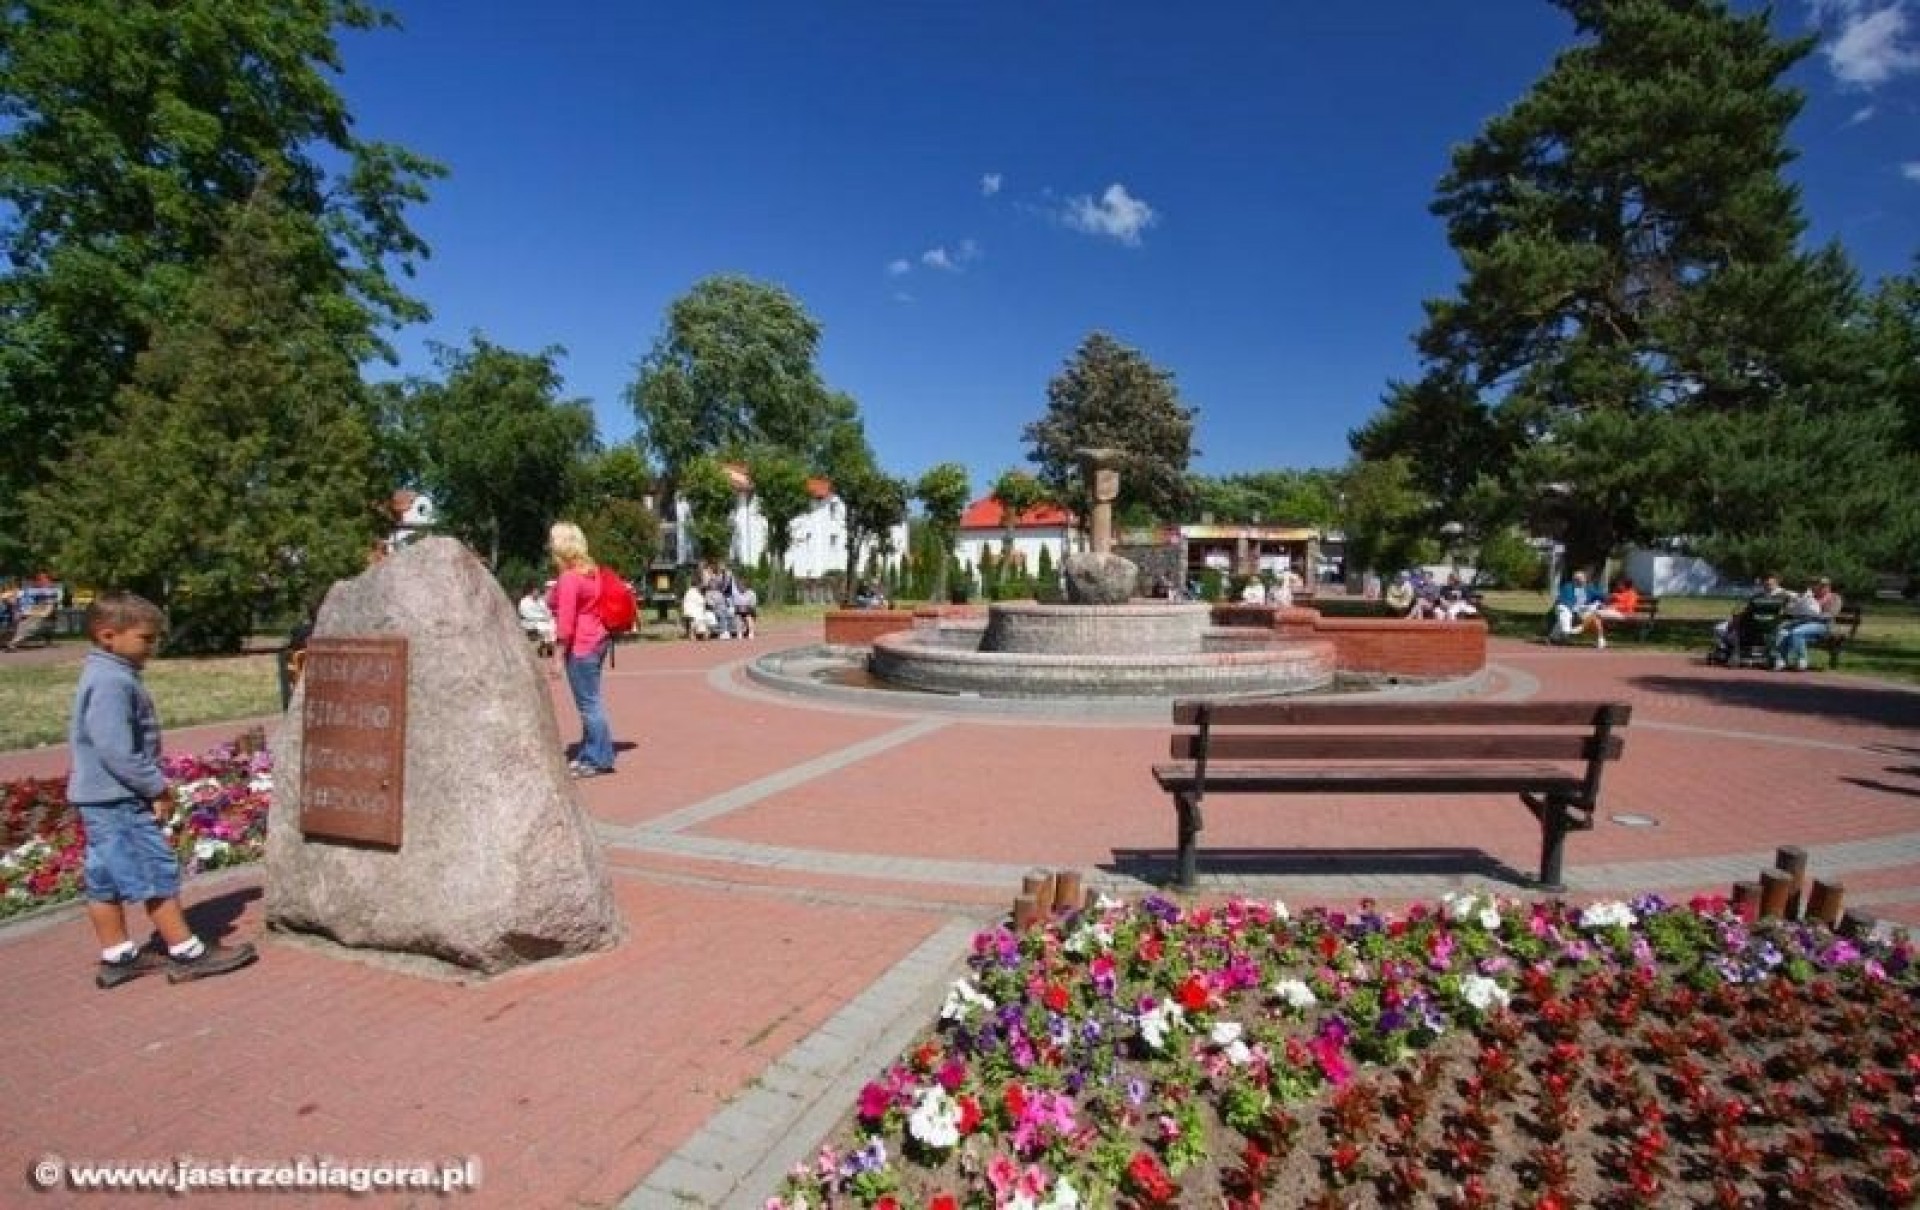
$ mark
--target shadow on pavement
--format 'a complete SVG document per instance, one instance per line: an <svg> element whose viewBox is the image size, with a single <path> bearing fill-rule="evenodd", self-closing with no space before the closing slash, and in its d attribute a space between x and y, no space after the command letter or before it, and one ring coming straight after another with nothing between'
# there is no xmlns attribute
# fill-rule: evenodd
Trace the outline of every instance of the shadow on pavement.
<svg viewBox="0 0 1920 1210"><path fill-rule="evenodd" d="M1791 673L1768 674L1764 680L1717 670L1686 676L1659 675L1628 677L1627 685L1647 694L1695 697L1726 706L1783 714L1806 715L1892 727L1920 728L1920 693L1867 683L1847 684L1808 680Z"/></svg>
<svg viewBox="0 0 1920 1210"><path fill-rule="evenodd" d="M209 942L220 940L230 933L249 905L261 898L264 893L259 886L237 888L210 897L187 907L185 911L189 925L198 936Z"/></svg>
<svg viewBox="0 0 1920 1210"><path fill-rule="evenodd" d="M1537 886L1531 873L1517 870L1482 850L1466 848L1385 848L1243 849L1202 847L1198 861L1201 877L1325 877L1410 876L1438 878L1483 879L1532 891ZM1177 859L1174 849L1115 849L1113 861L1101 869L1162 887L1172 884Z"/></svg>

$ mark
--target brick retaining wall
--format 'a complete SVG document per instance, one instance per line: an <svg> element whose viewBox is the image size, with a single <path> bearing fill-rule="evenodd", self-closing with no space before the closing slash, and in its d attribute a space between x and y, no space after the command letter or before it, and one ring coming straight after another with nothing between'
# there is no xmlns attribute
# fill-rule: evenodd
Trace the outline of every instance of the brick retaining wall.
<svg viewBox="0 0 1920 1210"><path fill-rule="evenodd" d="M1318 637L1334 643L1336 665L1340 672L1374 676L1391 675L1421 680L1463 677L1480 672L1486 663L1487 628L1481 619L1448 622L1393 618L1328 618L1309 608L1233 604L1215 606L1212 616L1216 626L1273 630L1288 638ZM825 643L836 646L870 646L875 636L913 629L916 623L935 626L941 619L985 615L978 606L924 606L915 610L836 610L825 614Z"/></svg>

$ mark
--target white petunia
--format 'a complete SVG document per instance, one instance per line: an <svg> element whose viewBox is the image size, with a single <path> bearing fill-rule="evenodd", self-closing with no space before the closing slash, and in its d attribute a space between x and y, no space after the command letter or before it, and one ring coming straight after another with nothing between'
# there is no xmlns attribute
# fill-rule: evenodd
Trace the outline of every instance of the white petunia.
<svg viewBox="0 0 1920 1210"><path fill-rule="evenodd" d="M1185 1013L1178 1004L1168 1001L1140 1014L1138 1018L1138 1025L1142 1036L1155 1051L1164 1050L1168 1031L1184 1025Z"/></svg>
<svg viewBox="0 0 1920 1210"><path fill-rule="evenodd" d="M1486 1013L1494 1006L1505 1007L1510 1003L1509 994L1496 980L1476 974L1471 974L1462 979L1460 987L1463 998L1479 1012Z"/></svg>
<svg viewBox="0 0 1920 1210"><path fill-rule="evenodd" d="M1499 930L1501 923L1501 917L1498 910L1493 901L1489 900L1487 904L1481 911L1478 918L1481 927L1490 932Z"/></svg>
<svg viewBox="0 0 1920 1210"><path fill-rule="evenodd" d="M1618 927L1632 927L1638 919L1628 904L1618 901L1592 903L1582 911L1579 922L1581 927L1590 931Z"/></svg>
<svg viewBox="0 0 1920 1210"><path fill-rule="evenodd" d="M1296 979L1285 979L1274 984L1273 993L1295 1009L1305 1009L1317 1004L1318 1000L1311 988L1303 981Z"/></svg>
<svg viewBox="0 0 1920 1210"><path fill-rule="evenodd" d="M1291 920L1291 913L1284 901L1275 900L1272 905L1272 912L1275 919L1283 922Z"/></svg>
<svg viewBox="0 0 1920 1210"><path fill-rule="evenodd" d="M1210 1031L1210 1040L1216 1046L1225 1047L1240 1039L1244 1032L1244 1027L1240 1023L1231 1021L1222 1021L1215 1024Z"/></svg>
<svg viewBox="0 0 1920 1210"><path fill-rule="evenodd" d="M962 978L953 983L940 1012L940 1019L965 1022L971 1019L976 1010L987 1012L992 1012L997 1005L993 999L973 987L969 980Z"/></svg>
<svg viewBox="0 0 1920 1210"><path fill-rule="evenodd" d="M952 1147L959 1141L960 1105L937 1084L923 1090L910 1115L908 1124L911 1135L925 1146L943 1150Z"/></svg>
<svg viewBox="0 0 1920 1210"><path fill-rule="evenodd" d="M210 837L203 837L195 840L194 851L195 860L202 863L226 856L230 851L231 847L229 843L221 839Z"/></svg>
<svg viewBox="0 0 1920 1210"><path fill-rule="evenodd" d="M1062 1176L1057 1182L1045 1201L1038 1206L1035 1210L1078 1210L1082 1203L1078 1192L1066 1177Z"/></svg>

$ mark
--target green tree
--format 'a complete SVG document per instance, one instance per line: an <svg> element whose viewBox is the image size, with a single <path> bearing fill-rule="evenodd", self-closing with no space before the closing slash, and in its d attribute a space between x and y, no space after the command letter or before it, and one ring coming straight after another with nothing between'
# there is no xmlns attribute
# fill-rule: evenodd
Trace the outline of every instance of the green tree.
<svg viewBox="0 0 1920 1210"><path fill-rule="evenodd" d="M27 503L34 542L75 580L141 592L170 611L177 651L236 651L249 633L256 611L301 611L333 580L359 572L379 528L389 485L380 478L372 418L354 359L339 345L325 300L303 290L314 263L331 255L316 231L267 195L238 210L228 239L182 299L176 317L160 326L115 405L121 422L82 435Z"/></svg>
<svg viewBox="0 0 1920 1210"><path fill-rule="evenodd" d="M947 589L947 568L957 537L959 526L970 496L970 484L966 469L961 464L949 462L931 467L916 483L914 493L925 513L925 528L929 545L938 549L941 555L931 563L935 576L928 593L935 599L945 599Z"/></svg>
<svg viewBox="0 0 1920 1210"><path fill-rule="evenodd" d="M820 327L793 296L778 287L739 276L723 275L704 279L671 305L666 323L626 395L639 423L641 440L659 462L670 500L688 463L699 456L732 457L751 447L772 447L807 463L817 462L822 437L851 402L824 389L815 364Z"/></svg>
<svg viewBox="0 0 1920 1210"><path fill-rule="evenodd" d="M1415 458L1443 516L1458 510L1465 492L1484 481L1503 483L1515 511L1556 527L1575 565L1597 565L1622 542L1652 535L1651 509L1697 473L1679 457L1695 418L1744 413L1752 424L1773 405L1845 375L1835 339L1852 306L1850 274L1835 251L1799 252L1803 224L1794 188L1781 171L1793 155L1785 140L1802 98L1781 82L1812 42L1776 40L1767 13L1736 14L1721 0L1556 0L1573 18L1577 38L1527 94L1457 152L1434 205L1465 268L1458 296L1431 301L1418 343L1426 371L1420 381L1391 390L1385 413L1355 435L1354 448L1369 461L1400 454ZM1688 518L1693 533L1726 522L1725 513Z"/></svg>
<svg viewBox="0 0 1920 1210"><path fill-rule="evenodd" d="M738 495L724 466L713 456L699 456L682 467L680 489L688 505L690 514L688 524L698 559L712 561L727 560L732 553L733 513Z"/></svg>
<svg viewBox="0 0 1920 1210"><path fill-rule="evenodd" d="M1187 505L1187 469L1196 452L1192 446L1195 411L1182 405L1171 373L1159 368L1138 351L1120 344L1105 332L1093 332L1049 385L1047 414L1025 428L1023 436L1031 447L1028 457L1051 496L1083 518L1091 517L1091 486L1085 479L1078 451L1087 448L1109 448L1122 452L1120 495L1114 506L1117 514L1139 505L1163 520L1182 517Z"/></svg>
<svg viewBox="0 0 1920 1210"><path fill-rule="evenodd" d="M1003 544L1000 563L1002 568L1012 568L1017 558L1015 546L1018 521L1025 514L1045 501L1049 495L1048 487L1034 476L1018 469L1008 469L996 480L992 489L992 496L1000 506L1003 526Z"/></svg>
<svg viewBox="0 0 1920 1210"><path fill-rule="evenodd" d="M1428 562L1438 551L1428 526L1428 501L1409 461L1402 456L1372 461L1356 461L1348 467L1341 480L1345 500L1346 556L1349 577L1369 569L1387 576L1414 564Z"/></svg>
<svg viewBox="0 0 1920 1210"><path fill-rule="evenodd" d="M569 510L583 530L596 561L606 563L631 580L641 576L660 550L661 528L657 512L647 507L644 500L652 493L652 477L636 446L625 443L587 457L577 477L579 484Z"/></svg>
<svg viewBox="0 0 1920 1210"><path fill-rule="evenodd" d="M594 418L585 400L562 400L557 347L529 355L495 345L475 333L466 349L436 344L434 352L445 381L411 383L412 405L424 459L421 482L436 503L439 529L468 543L493 565L543 560L549 526L577 502L587 462L595 450Z"/></svg>
<svg viewBox="0 0 1920 1210"><path fill-rule="evenodd" d="M759 508L767 523L767 544L773 577L768 586L769 604L784 602L787 582L786 562L792 541L792 525L812 507L813 501L807 468L792 456L776 449L764 449L750 459L749 467Z"/></svg>
<svg viewBox="0 0 1920 1210"><path fill-rule="evenodd" d="M427 251L404 217L443 168L398 147L358 139L335 82L342 63L334 31L371 29L389 20L362 0L264 0L240 5L223 0L18 0L0 8L0 342L0 565L18 560L16 502L79 436L111 424L116 401L163 318L179 314L186 295L218 252L235 208L270 187L287 223L305 226L311 251L287 267L300 271L299 292L318 300L310 321L357 361L384 350L379 329L424 317L425 310L395 283Z"/></svg>

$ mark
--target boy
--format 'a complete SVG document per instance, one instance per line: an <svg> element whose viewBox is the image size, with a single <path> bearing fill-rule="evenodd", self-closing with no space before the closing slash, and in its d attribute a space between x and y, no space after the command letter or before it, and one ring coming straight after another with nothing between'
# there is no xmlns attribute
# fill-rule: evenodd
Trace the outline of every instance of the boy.
<svg viewBox="0 0 1920 1210"><path fill-rule="evenodd" d="M81 812L86 834L84 881L89 919L102 950L95 985L111 989L162 966L173 983L227 973L249 964L258 956L250 942L234 947L205 944L189 930L178 897L180 883L178 862L163 833L162 821L170 814L166 780L159 766L160 727L152 701L139 674L156 649L165 618L157 606L139 596L112 592L98 597L87 611L86 626L93 644L80 675L70 730L71 773L68 785L68 801ZM168 958L143 953L128 939L124 903L140 900L167 948Z"/></svg>

